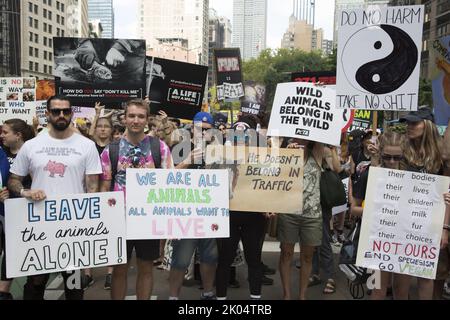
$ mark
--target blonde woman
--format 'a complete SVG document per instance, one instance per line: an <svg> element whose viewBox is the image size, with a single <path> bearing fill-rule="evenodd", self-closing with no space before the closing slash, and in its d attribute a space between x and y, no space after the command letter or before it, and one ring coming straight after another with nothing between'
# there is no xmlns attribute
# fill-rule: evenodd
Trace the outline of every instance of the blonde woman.
<svg viewBox="0 0 450 320"><path fill-rule="evenodd" d="M402 147L405 139L404 135L397 133L388 131L378 138L379 146L373 145L368 148L370 149L372 162L370 166L376 166L379 162L383 168L393 169L397 170L401 169L401 162L403 159L403 154ZM369 173L369 169L366 169L361 175L360 179L354 190L354 195L351 210L351 214L357 217L362 217L364 208L363 203L365 199ZM373 290L371 297L372 300L381 300L385 299L388 287L390 286L392 273L381 271L381 279L380 288ZM397 274L394 274L394 279L401 275ZM408 286L409 291L409 283Z"/></svg>
<svg viewBox="0 0 450 320"><path fill-rule="evenodd" d="M443 175L444 171L443 148L443 142L434 123L434 116L431 110L427 106L419 107L418 111L411 112L399 120L407 123L407 129L405 142L403 146L404 154L404 160L402 164L406 170L411 171L432 174ZM439 257L438 270L436 277L436 292L440 286L442 293L443 284L448 274L448 264L449 254L448 250L441 250ZM397 299L408 299L409 289L411 277L406 275L401 275L394 283L394 291ZM433 297L434 281L429 279L417 278L418 284L418 297L422 300L431 300ZM448 231L443 229L441 238L448 239ZM440 244L442 249L447 246L445 242ZM449 223L447 214L445 224Z"/></svg>

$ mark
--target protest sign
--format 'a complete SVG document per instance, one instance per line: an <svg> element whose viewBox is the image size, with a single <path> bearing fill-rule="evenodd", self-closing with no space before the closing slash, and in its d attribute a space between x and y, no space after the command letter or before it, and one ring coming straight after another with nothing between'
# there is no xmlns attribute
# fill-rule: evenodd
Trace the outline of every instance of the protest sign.
<svg viewBox="0 0 450 320"><path fill-rule="evenodd" d="M241 111L243 114L258 115L265 111L266 105L266 86L262 84L259 84L253 81L245 81L244 84L245 97L241 104Z"/></svg>
<svg viewBox="0 0 450 320"><path fill-rule="evenodd" d="M127 191L127 239L164 239L169 238L173 239L198 238L229 238L229 215L228 172L224 170L195 170L127 169L126 181Z"/></svg>
<svg viewBox="0 0 450 320"><path fill-rule="evenodd" d="M446 126L450 119L450 35L448 35L439 39L435 39L430 50L430 62L433 65L431 73L432 85L433 100L435 119L437 125Z"/></svg>
<svg viewBox="0 0 450 320"><path fill-rule="evenodd" d="M323 84L327 87L335 90L336 78L336 71L318 71L316 72L296 72L291 74L291 82L304 82L319 83ZM354 110L344 109L335 109L336 121L340 120L343 122L341 132L345 133L348 129L352 123L354 114Z"/></svg>
<svg viewBox="0 0 450 320"><path fill-rule="evenodd" d="M206 163L208 167L225 169L229 170L230 184L230 210L256 212L301 213L303 202L303 151L298 149L272 149L252 147L227 147L220 145L208 145L206 153Z"/></svg>
<svg viewBox="0 0 450 320"><path fill-rule="evenodd" d="M445 210L443 195L449 189L450 177L379 168L370 166L368 181L356 265L364 267L424 278L435 279L438 261Z"/></svg>
<svg viewBox="0 0 450 320"><path fill-rule="evenodd" d="M424 5L416 6L388 7L370 6L365 9L344 9L338 13L338 37L337 68L337 108L401 111L417 110L418 104L419 73L420 69L420 57L422 42L422 29L424 21Z"/></svg>
<svg viewBox="0 0 450 320"><path fill-rule="evenodd" d="M217 88L217 100L232 99L238 99L244 96L244 88L242 82L242 73L240 52L240 48L227 48L225 49L214 49L214 64Z"/></svg>
<svg viewBox="0 0 450 320"><path fill-rule="evenodd" d="M47 125L47 118L45 114L47 107L47 100L51 97L55 95L55 84L54 80L37 80L36 99L36 115L39 121L39 125Z"/></svg>
<svg viewBox="0 0 450 320"><path fill-rule="evenodd" d="M10 254L6 262L7 276L11 278L56 272L122 264L127 262L126 245L126 233L124 209L124 200L122 191L104 193L82 194L52 197L38 202L32 202L23 198L6 200L5 205L6 249Z"/></svg>
<svg viewBox="0 0 450 320"><path fill-rule="evenodd" d="M353 121L350 127L350 131L356 130L357 129L362 130L366 130L371 129L372 125L373 115L372 111L368 110L355 110L355 115L354 113Z"/></svg>
<svg viewBox="0 0 450 320"><path fill-rule="evenodd" d="M54 41L54 53L55 65L54 74L57 93L65 95L71 99L73 105L94 106L97 101L110 108L121 108L121 103L132 99L145 97L145 40L85 38L64 38L56 37Z"/></svg>
<svg viewBox="0 0 450 320"><path fill-rule="evenodd" d="M314 72L293 72L291 75L291 81L294 82L302 82L321 83L325 85L335 85L336 83L336 71L316 71Z"/></svg>
<svg viewBox="0 0 450 320"><path fill-rule="evenodd" d="M268 136L278 136L300 138L340 146L341 129L345 126L341 111L336 112L335 105L335 92L332 88L318 87L311 83L301 82L294 82L290 83L278 83L273 104L268 131Z"/></svg>
<svg viewBox="0 0 450 320"><path fill-rule="evenodd" d="M207 66L193 64L152 57L146 57L146 69L147 81L146 94L150 97L151 113L157 114L159 110L165 111L169 116L184 119L192 120L196 113L200 111L202 105L208 69Z"/></svg>
<svg viewBox="0 0 450 320"><path fill-rule="evenodd" d="M32 124L32 120L36 112L36 82L35 78L10 77L12 78L0 78L0 126L6 120L14 118L23 120L29 124Z"/></svg>

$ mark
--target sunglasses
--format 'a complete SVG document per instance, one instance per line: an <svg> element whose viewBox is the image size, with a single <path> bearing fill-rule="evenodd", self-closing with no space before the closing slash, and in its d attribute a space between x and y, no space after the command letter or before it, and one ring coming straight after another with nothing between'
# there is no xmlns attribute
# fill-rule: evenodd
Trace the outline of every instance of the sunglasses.
<svg viewBox="0 0 450 320"><path fill-rule="evenodd" d="M70 109L64 108L66 109L50 109L49 112L54 116L59 116L62 111L63 113L64 114L62 115L67 116L72 114L72 109L68 108Z"/></svg>
<svg viewBox="0 0 450 320"><path fill-rule="evenodd" d="M391 161L389 160L396 161L400 161L404 158L403 157L402 155L394 155L382 154L381 157L384 161Z"/></svg>
<svg viewBox="0 0 450 320"><path fill-rule="evenodd" d="M143 156L142 150L138 147L135 147L129 151L129 156L131 159L132 164L134 168L136 168L140 165L141 159Z"/></svg>

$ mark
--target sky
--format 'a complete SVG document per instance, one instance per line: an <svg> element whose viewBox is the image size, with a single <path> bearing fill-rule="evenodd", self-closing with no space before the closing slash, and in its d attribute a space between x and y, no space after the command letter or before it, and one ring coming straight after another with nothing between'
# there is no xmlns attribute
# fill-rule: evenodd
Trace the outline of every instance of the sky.
<svg viewBox="0 0 450 320"><path fill-rule="evenodd" d="M288 21L289 17L292 13L292 0L268 0L267 47L274 48L280 47L281 40L284 33L288 27ZM136 17L138 8L137 4L137 0L114 0L115 24L115 38L137 38L137 22ZM316 0L316 15L315 13L316 28L320 28L324 29L324 38L332 41L333 33L334 9L334 4L335 0ZM233 22L233 0L210 0L210 7L215 8L219 16L224 16L228 18Z"/></svg>

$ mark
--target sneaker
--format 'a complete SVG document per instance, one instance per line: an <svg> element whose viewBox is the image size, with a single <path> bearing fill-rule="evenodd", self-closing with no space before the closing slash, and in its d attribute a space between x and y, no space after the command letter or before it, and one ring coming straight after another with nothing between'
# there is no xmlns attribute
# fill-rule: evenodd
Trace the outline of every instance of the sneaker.
<svg viewBox="0 0 450 320"><path fill-rule="evenodd" d="M105 282L104 287L105 290L111 290L112 276L112 274L107 274L105 278Z"/></svg>
<svg viewBox="0 0 450 320"><path fill-rule="evenodd" d="M0 292L0 300L14 300L12 294L8 292Z"/></svg>
<svg viewBox="0 0 450 320"><path fill-rule="evenodd" d="M276 270L269 267L263 263L262 262L263 268L263 274L266 275L274 275L276 272Z"/></svg>
<svg viewBox="0 0 450 320"><path fill-rule="evenodd" d="M202 292L200 299L201 300L217 300L217 299L216 295L212 294L213 295L204 295Z"/></svg>
<svg viewBox="0 0 450 320"><path fill-rule="evenodd" d="M233 280L231 280L228 285L229 288L240 288L240 283L235 279Z"/></svg>
<svg viewBox="0 0 450 320"><path fill-rule="evenodd" d="M273 285L274 281L274 280L270 278L265 275L263 275L262 280L262 285L264 285L268 286Z"/></svg>
<svg viewBox="0 0 450 320"><path fill-rule="evenodd" d="M86 275L83 278L82 283L83 281L83 288L86 289L94 284L94 280L92 276Z"/></svg>

